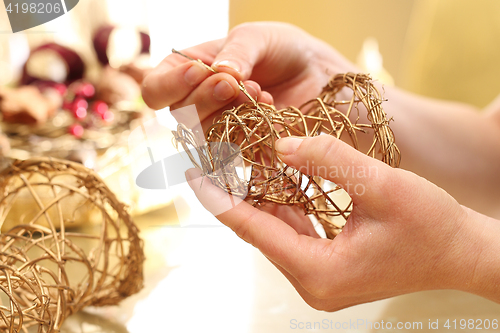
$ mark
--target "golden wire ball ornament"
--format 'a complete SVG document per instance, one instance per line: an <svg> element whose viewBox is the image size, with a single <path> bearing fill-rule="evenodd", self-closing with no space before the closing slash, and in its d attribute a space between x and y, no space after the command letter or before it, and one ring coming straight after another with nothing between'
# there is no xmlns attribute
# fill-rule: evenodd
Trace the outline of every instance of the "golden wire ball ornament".
<svg viewBox="0 0 500 333"><path fill-rule="evenodd" d="M275 150L275 141L280 138L289 136L306 137L314 137L322 134L331 135L348 143L356 149L393 167L398 167L400 162L400 152L395 143L394 135L382 106L383 98L368 74L345 73L333 76L317 98L308 101L299 107L290 106L279 110L275 106L257 102L248 93L240 81L240 89L251 101L223 112L206 131L201 141L192 130L180 123L174 134L175 144L180 143L196 167L202 170L204 175L215 185L231 194L242 198L256 206L267 203L301 207L305 214L314 216L322 225L328 238L334 238L342 229L352 210L352 199L346 206L336 203L337 194L345 191L340 187L317 176L310 176L291 168L281 161ZM190 146L197 152L201 166L195 161ZM208 69L216 74L215 70L199 61ZM175 50L174 52L190 59L195 60ZM237 154L242 161L234 161ZM365 144L359 143L362 137Z"/></svg>
<svg viewBox="0 0 500 333"><path fill-rule="evenodd" d="M5 332L58 332L65 318L87 306L117 305L122 299L139 291L143 285L143 243L138 234L138 230L126 210L97 174L77 163L50 158L33 158L25 161L15 161L0 173L0 225L8 222L14 225L0 234L0 331ZM75 220L83 217L99 223L89 223L76 229L73 225ZM23 200L23 211L20 216L16 202Z"/></svg>

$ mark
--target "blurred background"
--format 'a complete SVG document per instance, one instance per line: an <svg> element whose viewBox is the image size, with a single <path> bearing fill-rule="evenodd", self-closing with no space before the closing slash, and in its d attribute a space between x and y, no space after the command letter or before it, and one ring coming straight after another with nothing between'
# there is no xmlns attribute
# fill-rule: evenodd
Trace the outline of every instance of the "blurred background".
<svg viewBox="0 0 500 333"><path fill-rule="evenodd" d="M385 68L397 85L414 92L434 97L464 101L483 107L498 94L494 83L500 72L497 63L497 46L500 39L500 22L496 15L500 9L500 2L493 0L479 0L474 2L463 0L449 0L437 1L427 0L413 1L383 0L375 2L366 0L343 1L339 0L313 0L308 2L297 0L257 0L165 1L149 0L140 2L109 0L103 1L83 0L69 14L20 34L13 35L5 32L10 30L5 10L0 11L0 51L1 77L2 83L13 82L19 68L26 59L26 40L31 48L45 41L56 41L77 50L89 65L96 62L91 46L92 35L103 24L108 23L137 28L142 31L148 31L152 39L151 49L153 66L169 53L172 47L181 48L211 39L223 37L228 29L242 22L268 20L290 22L331 44L353 62L360 63L359 57L364 45L375 52L377 44Z"/></svg>
<svg viewBox="0 0 500 333"><path fill-rule="evenodd" d="M398 86L418 94L470 103L482 108L498 95L500 28L500 2L493 0L378 0L251 0L144 0L80 0L77 6L67 14L45 24L15 34L11 33L6 11L0 4L0 86L16 90L24 73L63 83L72 67L54 55L34 55L33 50L48 43L56 43L77 53L85 66L83 82L92 84L97 93L114 88L131 92L117 100L106 98L106 106L113 114L113 119L102 118L91 126L79 119L46 120L53 130L66 125L64 134L49 137L40 128L16 124L3 125L3 131L11 140L10 158L24 158L34 154L53 154L58 143L65 139L64 157L72 157L95 168L132 209L146 242L146 287L141 293L128 299L119 307L91 309L69 318L65 327L65 332L287 332L292 331L291 320L305 322L325 319L342 322L352 320L422 322L425 330L428 320L493 319L500 313L500 306L476 296L452 291L435 291L412 294L354 307L331 314L314 311L302 301L284 277L257 251L220 225L198 205L188 189L180 187L160 195L152 190L140 190L135 187L134 176L138 171L131 168L126 135L144 120L155 116L137 94L142 75L157 64L175 48L180 49L210 40L224 37L229 29L243 22L264 20L289 22L328 42L353 62L386 84ZM108 25L114 27L104 45L95 49L96 34ZM121 86L120 77L104 81L116 72L132 77L138 83ZM182 195L186 210L180 213L171 202ZM184 227L187 221L204 221L209 227ZM383 332L367 326L346 332ZM87 108L97 107L100 100L89 96ZM99 146L96 142L102 143L102 133L109 133L109 145ZM146 50L140 32L149 36L151 45ZM99 52L106 54L108 61L103 63L99 58ZM81 122L83 134L77 131ZM69 85L65 89L78 89Z"/></svg>

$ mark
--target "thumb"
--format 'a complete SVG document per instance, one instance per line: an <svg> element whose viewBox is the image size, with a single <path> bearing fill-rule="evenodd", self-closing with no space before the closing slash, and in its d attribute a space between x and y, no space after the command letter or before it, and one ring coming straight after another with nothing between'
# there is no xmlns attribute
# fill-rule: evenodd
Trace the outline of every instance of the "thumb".
<svg viewBox="0 0 500 333"><path fill-rule="evenodd" d="M384 179L389 178L390 167L382 162L365 155L342 141L330 135L322 135L310 138L288 137L282 138L276 141L276 150L279 156L284 163L304 174L318 176L331 181L342 187L353 199L354 204L360 204L362 195L364 200L369 200L380 196L380 189L384 187L385 183Z"/></svg>
<svg viewBox="0 0 500 333"><path fill-rule="evenodd" d="M226 39L221 51L217 55L212 64L212 67L219 72L225 72L233 76L239 81L244 81L249 79L252 73L254 67L264 56L268 49L267 44L266 31L250 24L244 24L238 26L231 30Z"/></svg>
<svg viewBox="0 0 500 333"><path fill-rule="evenodd" d="M186 179L199 200L207 210L216 216L218 220L233 230L239 237L261 250L264 255L287 270L292 271L306 264L310 258L307 250L312 242L319 239L308 236L299 235L291 226L274 216L254 207L240 198L236 198L212 184L208 179L203 182L201 172L196 169L189 169L186 173ZM229 196L236 204L229 204Z"/></svg>

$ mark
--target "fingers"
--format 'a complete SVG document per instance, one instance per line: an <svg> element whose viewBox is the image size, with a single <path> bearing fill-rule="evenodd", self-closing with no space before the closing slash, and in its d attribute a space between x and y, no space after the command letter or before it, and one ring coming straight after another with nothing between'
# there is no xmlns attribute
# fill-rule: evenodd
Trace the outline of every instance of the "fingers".
<svg viewBox="0 0 500 333"><path fill-rule="evenodd" d="M218 71L230 74L238 80L247 80L251 75L254 67L267 51L267 39L265 30L255 28L255 25L240 25L231 30L221 50L215 58L212 67Z"/></svg>
<svg viewBox="0 0 500 333"><path fill-rule="evenodd" d="M209 114L223 107L237 98L240 92L238 83L231 75L224 73L219 73L207 78L186 96L183 100L170 104L172 110L189 105L196 105L201 121Z"/></svg>
<svg viewBox="0 0 500 333"><path fill-rule="evenodd" d="M277 22L254 22L239 25L232 29L223 43L212 64L213 69L231 74L239 80L246 80L250 78L259 82L266 86L271 86L281 83L308 68L310 57L305 55L304 48L308 48L311 38L301 30L291 25Z"/></svg>
<svg viewBox="0 0 500 333"><path fill-rule="evenodd" d="M253 81L245 81L244 84L245 89L250 96L255 100L260 100L262 93L261 88L259 84ZM232 104L236 106L240 105L244 103L248 103L249 101L248 97L240 90L240 95L239 93L238 97Z"/></svg>
<svg viewBox="0 0 500 333"><path fill-rule="evenodd" d="M224 111L241 104L249 102L248 96L241 92L238 82L231 76L225 73L218 73L207 79L195 89L183 100L171 105L171 110L175 110L190 105L195 105L200 120L205 131L212 123L214 119ZM245 81L245 88L252 98L260 101L262 93L260 86L256 83L252 81ZM172 113L178 122L183 123L185 122L181 114L177 113Z"/></svg>
<svg viewBox="0 0 500 333"><path fill-rule="evenodd" d="M178 102L185 99L201 83L213 73L196 61L190 61L172 68L166 64L160 66L147 75L143 82L142 91L144 101L153 109L160 109Z"/></svg>
<svg viewBox="0 0 500 333"><path fill-rule="evenodd" d="M175 53L169 55L144 78L142 86L142 92L144 101L153 109L160 109L182 100L205 78L214 73L207 69L197 61L189 61L187 58ZM217 53L223 45L223 38L205 43L183 50L182 53L187 55L194 59L199 59L206 64L211 64Z"/></svg>
<svg viewBox="0 0 500 333"><path fill-rule="evenodd" d="M291 226L298 234L310 236L316 238L320 238L309 218L305 215L302 209L298 207L288 206L271 203L267 203L258 209L268 213L272 215L277 216L284 222Z"/></svg>
<svg viewBox="0 0 500 333"><path fill-rule="evenodd" d="M187 105L194 100L198 101L202 100L203 96L191 96L203 81L214 74L197 61L190 61L178 54L171 54L146 76L143 82L142 91L144 101L153 109L158 109L180 103L177 107L181 107ZM207 64L211 64L216 56L225 58L236 46L233 40L224 47L219 55L218 52L222 47L224 40L218 40L199 45L182 51L185 54L195 59L199 59ZM224 80L234 89L239 81L244 81L249 75L242 76L239 70L239 66L235 69L227 65L228 59L222 60L213 66L216 70L225 73L226 77L218 76L213 82L209 82L201 88L214 88L215 84ZM223 83L215 91L212 89L209 94L213 93L214 98L204 99L204 103L210 103L215 99L229 103L232 99L236 98L238 89L234 93L230 93L229 87ZM272 102L268 93L264 97L264 102ZM238 50L243 55L247 56L245 50ZM234 79L228 79L227 75L231 76ZM245 35L255 35L250 32ZM251 73L251 67L246 71ZM249 45L246 41L243 45Z"/></svg>
<svg viewBox="0 0 500 333"><path fill-rule="evenodd" d="M310 138L287 137L277 140L276 145L277 153L284 163L305 174L321 176L322 178L327 179L343 187L352 198L355 204L360 203L361 196L365 196L364 200L368 200L374 197L365 197L371 194L377 195L377 191L384 183L391 168L383 163L373 158L367 156L356 150L347 144L329 135L321 135L316 137Z"/></svg>
<svg viewBox="0 0 500 333"><path fill-rule="evenodd" d="M244 95L239 93L238 82L245 81L249 93L253 96L251 89L254 88L256 99L261 102L272 104L273 100L269 92L261 93L260 86L254 82L249 88L247 80L250 76L255 65L267 51L268 28L242 25L232 30L227 38L202 44L181 51L192 58L201 60L207 64L211 64L214 69L221 73L215 74L196 61L190 61L178 54L171 54L146 76L143 82L142 91L144 100L152 109L159 109L169 106L176 108L195 104L199 110L201 120L216 110L224 108L232 103L237 105L249 101Z"/></svg>
<svg viewBox="0 0 500 333"><path fill-rule="evenodd" d="M274 100L272 95L268 92L267 91L263 91L261 95L259 100L257 101L262 102L268 104L274 104Z"/></svg>
<svg viewBox="0 0 500 333"><path fill-rule="evenodd" d="M204 63L208 65L212 64L216 56L224 44L226 39L227 38L221 38L221 39L209 41L204 43L193 46L182 50L182 53L189 56L194 59L200 59Z"/></svg>
<svg viewBox="0 0 500 333"><path fill-rule="evenodd" d="M144 79L142 90L143 98L148 105L156 110L170 105L172 110L190 105L196 105L201 122L210 116L210 121L217 115L211 114L221 109L229 109L233 105L239 105L249 101L247 96L241 93L238 81L228 73L221 73L215 74L196 61L189 61L173 67L171 59L161 64ZM260 85L253 81L245 81L244 84L247 91L255 100L270 104L274 103L272 97L269 93L261 91ZM180 123L183 119L177 119Z"/></svg>
<svg viewBox="0 0 500 333"><path fill-rule="evenodd" d="M264 255L270 258L275 262L286 269L292 274L303 271L302 263L309 262L307 247L309 246L307 239L318 240L307 236L301 236L290 226L272 215L261 211L240 199L229 195L225 192L211 184L207 178L202 182L199 170L191 169L185 174L189 184L204 207L217 217L222 223L229 227L241 238L261 250ZM235 201L231 203L230 197Z"/></svg>

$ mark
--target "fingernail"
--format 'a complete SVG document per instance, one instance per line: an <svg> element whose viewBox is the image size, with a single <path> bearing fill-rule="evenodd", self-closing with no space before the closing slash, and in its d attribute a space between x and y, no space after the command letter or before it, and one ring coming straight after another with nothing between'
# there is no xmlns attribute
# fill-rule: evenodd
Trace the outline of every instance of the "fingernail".
<svg viewBox="0 0 500 333"><path fill-rule="evenodd" d="M192 66L185 72L184 77L186 83L191 86L194 86L198 84L205 79L208 75L209 74L207 69L206 69L196 62L193 62Z"/></svg>
<svg viewBox="0 0 500 333"><path fill-rule="evenodd" d="M218 61L212 64L212 68L213 67L216 69L221 67L225 67L230 68L238 72L241 72L241 67L237 62L229 60L220 60L222 61Z"/></svg>
<svg viewBox="0 0 500 333"><path fill-rule="evenodd" d="M252 98L257 99L258 94L256 89L251 86L245 86L245 88L248 93Z"/></svg>
<svg viewBox="0 0 500 333"><path fill-rule="evenodd" d="M289 155L294 154L304 139L303 138L293 137L286 137L284 138L278 139L275 143L275 148L277 153L283 155Z"/></svg>
<svg viewBox="0 0 500 333"><path fill-rule="evenodd" d="M218 82L214 88L214 92L213 94L216 99L222 101L228 100L229 99L235 95L235 91L231 85L227 81L223 80L219 82Z"/></svg>

